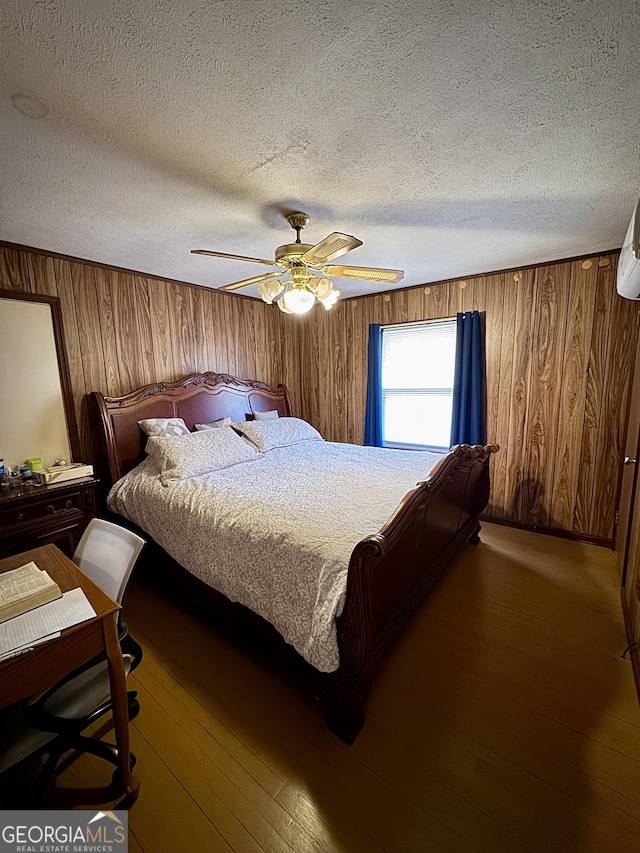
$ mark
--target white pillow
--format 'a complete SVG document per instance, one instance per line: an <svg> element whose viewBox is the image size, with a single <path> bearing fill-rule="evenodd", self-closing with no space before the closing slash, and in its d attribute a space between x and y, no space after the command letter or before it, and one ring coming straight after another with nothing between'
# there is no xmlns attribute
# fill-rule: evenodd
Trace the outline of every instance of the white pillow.
<svg viewBox="0 0 640 853"><path fill-rule="evenodd" d="M195 431L202 431L226 427L230 427L232 423L231 417L225 417L210 423L200 424L195 424Z"/></svg>
<svg viewBox="0 0 640 853"><path fill-rule="evenodd" d="M250 461L257 458L257 452L246 444L239 435L231 429L212 429L175 437L162 437L152 436L147 441L146 452L157 464L159 471L159 479L165 485L177 480L201 475L210 472L226 468L241 462Z"/></svg>
<svg viewBox="0 0 640 853"><path fill-rule="evenodd" d="M262 421L278 419L279 418L279 414L277 410L272 410L268 411L260 412L255 412L253 417L255 421Z"/></svg>
<svg viewBox="0 0 640 853"><path fill-rule="evenodd" d="M185 422L182 418L155 418L151 419L144 419L137 422L140 427L147 436L178 436L191 433L190 432Z"/></svg>
<svg viewBox="0 0 640 853"><path fill-rule="evenodd" d="M315 428L305 421L297 418L287 417L262 421L235 422L232 427L248 438L256 447L258 451L263 452L279 447L283 447L310 440L324 440Z"/></svg>

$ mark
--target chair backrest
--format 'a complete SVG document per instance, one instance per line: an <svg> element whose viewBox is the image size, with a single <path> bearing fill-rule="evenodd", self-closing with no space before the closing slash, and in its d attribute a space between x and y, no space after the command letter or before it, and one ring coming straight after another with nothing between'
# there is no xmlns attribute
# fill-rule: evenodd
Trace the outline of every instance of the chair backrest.
<svg viewBox="0 0 640 853"><path fill-rule="evenodd" d="M101 519L92 519L86 529L73 555L73 560L79 568L106 592L114 600L121 603L128 580L145 540L136 534L114 523Z"/></svg>

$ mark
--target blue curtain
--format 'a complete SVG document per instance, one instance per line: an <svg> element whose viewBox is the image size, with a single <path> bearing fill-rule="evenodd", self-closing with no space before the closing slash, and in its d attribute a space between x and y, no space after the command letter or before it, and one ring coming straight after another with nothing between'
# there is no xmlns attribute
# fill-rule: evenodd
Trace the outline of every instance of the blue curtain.
<svg viewBox="0 0 640 853"><path fill-rule="evenodd" d="M484 424L484 345L481 318L478 311L457 313L457 331L452 413L451 445L462 444L484 444L485 437Z"/></svg>
<svg viewBox="0 0 640 853"><path fill-rule="evenodd" d="M382 332L380 324L369 324L367 389L365 422L364 445L382 447Z"/></svg>

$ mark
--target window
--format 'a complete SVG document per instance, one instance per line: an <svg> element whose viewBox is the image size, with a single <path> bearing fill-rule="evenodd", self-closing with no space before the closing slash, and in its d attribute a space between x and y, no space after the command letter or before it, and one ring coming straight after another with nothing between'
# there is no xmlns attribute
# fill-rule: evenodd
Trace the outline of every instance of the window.
<svg viewBox="0 0 640 853"><path fill-rule="evenodd" d="M382 396L382 445L389 447L415 447L448 450L450 445L456 342L456 319L383 327L381 376Z"/></svg>

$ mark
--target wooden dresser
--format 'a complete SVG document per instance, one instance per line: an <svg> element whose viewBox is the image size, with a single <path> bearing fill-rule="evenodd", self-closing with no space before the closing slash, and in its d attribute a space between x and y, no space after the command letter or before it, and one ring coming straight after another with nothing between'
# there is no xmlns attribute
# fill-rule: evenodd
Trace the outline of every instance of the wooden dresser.
<svg viewBox="0 0 640 853"><path fill-rule="evenodd" d="M93 476L74 481L53 485L20 485L13 488L3 485L0 489L0 558L52 543L71 558L88 522L96 515L97 500L96 493L98 482Z"/></svg>

